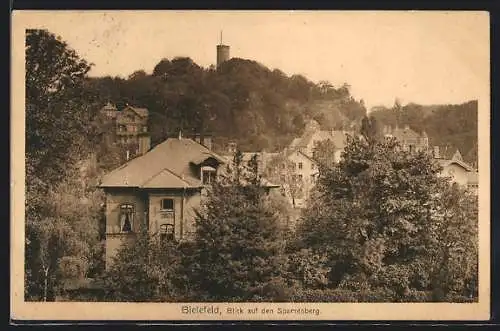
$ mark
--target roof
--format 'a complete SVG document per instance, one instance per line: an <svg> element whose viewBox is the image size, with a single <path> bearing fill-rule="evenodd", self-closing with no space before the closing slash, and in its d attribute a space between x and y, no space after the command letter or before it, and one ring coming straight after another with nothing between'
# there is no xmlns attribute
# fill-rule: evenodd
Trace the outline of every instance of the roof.
<svg viewBox="0 0 500 331"><path fill-rule="evenodd" d="M100 109L103 111L117 111L117 110L116 106L115 106L109 102L102 108Z"/></svg>
<svg viewBox="0 0 500 331"><path fill-rule="evenodd" d="M399 140L416 139L424 137L413 130L409 128L394 128L390 134Z"/></svg>
<svg viewBox="0 0 500 331"><path fill-rule="evenodd" d="M457 164L457 165L462 167L463 168L467 171L473 171L473 169L471 166L464 162L459 160L439 159L438 158L438 163L443 167L449 166L449 165L453 164Z"/></svg>
<svg viewBox="0 0 500 331"><path fill-rule="evenodd" d="M126 109L131 109L139 115L139 116L143 117L147 117L149 113L147 108L141 108L130 106L126 106L122 111Z"/></svg>
<svg viewBox="0 0 500 331"><path fill-rule="evenodd" d="M444 159L451 160L453 159L462 160L462 157L458 149L450 146L434 146L434 148L438 147L439 151L439 159Z"/></svg>
<svg viewBox="0 0 500 331"><path fill-rule="evenodd" d="M225 163L222 157L212 152L205 147L190 139L185 139L170 138L158 145L145 154L131 160L125 164L105 175L100 186L101 187L126 187L149 188L178 188L201 187L202 185L200 178L192 172L191 163L199 164L202 159L214 158L220 163Z"/></svg>
<svg viewBox="0 0 500 331"><path fill-rule="evenodd" d="M290 149L285 152L285 157L287 157L287 158L293 154L296 153L300 155L301 155L309 160L314 163L316 163L316 161L311 157L307 155L307 154L300 150L299 150Z"/></svg>
<svg viewBox="0 0 500 331"><path fill-rule="evenodd" d="M346 145L347 141L347 135L352 134L352 132L345 131L325 130L319 130L317 131L306 131L301 138L295 138L289 146L291 148L303 147L307 146L312 142L316 140L321 141L331 140L337 149L344 149Z"/></svg>

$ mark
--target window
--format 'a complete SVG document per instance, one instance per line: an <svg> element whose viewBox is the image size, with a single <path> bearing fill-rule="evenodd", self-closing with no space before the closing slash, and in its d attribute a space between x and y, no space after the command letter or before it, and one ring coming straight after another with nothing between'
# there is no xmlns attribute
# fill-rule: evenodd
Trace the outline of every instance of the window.
<svg viewBox="0 0 500 331"><path fill-rule="evenodd" d="M302 169L303 168L303 164L304 163L300 162L298 164L298 169Z"/></svg>
<svg viewBox="0 0 500 331"><path fill-rule="evenodd" d="M283 163L281 163L280 166L281 169L285 169L285 164Z"/></svg>
<svg viewBox="0 0 500 331"><path fill-rule="evenodd" d="M201 170L201 176L202 182L204 185L208 185L214 182L216 177L216 169L209 166L203 166Z"/></svg>
<svg viewBox="0 0 500 331"><path fill-rule="evenodd" d="M131 204L122 204L120 207L120 226L121 232L132 232L133 225L134 219L134 206Z"/></svg>
<svg viewBox="0 0 500 331"><path fill-rule="evenodd" d="M123 125L119 125L119 128L118 128L120 132L124 132L125 130L125 126Z"/></svg>
<svg viewBox="0 0 500 331"><path fill-rule="evenodd" d="M161 224L160 227L160 238L165 241L173 241L175 237L174 225L172 224Z"/></svg>
<svg viewBox="0 0 500 331"><path fill-rule="evenodd" d="M202 178L203 180L203 184L207 185L213 183L215 180L215 172L213 171L207 170L203 170Z"/></svg>
<svg viewBox="0 0 500 331"><path fill-rule="evenodd" d="M143 126L143 128L142 126L143 132L147 132L147 126Z"/></svg>
<svg viewBox="0 0 500 331"><path fill-rule="evenodd" d="M302 180L303 179L303 175L301 174L298 175L299 180Z"/></svg>
<svg viewBox="0 0 500 331"><path fill-rule="evenodd" d="M174 210L174 200L172 199L162 199L161 202L161 210L165 210L172 211Z"/></svg>
<svg viewBox="0 0 500 331"><path fill-rule="evenodd" d="M311 169L314 170L315 168L315 164L313 163L311 163Z"/></svg>

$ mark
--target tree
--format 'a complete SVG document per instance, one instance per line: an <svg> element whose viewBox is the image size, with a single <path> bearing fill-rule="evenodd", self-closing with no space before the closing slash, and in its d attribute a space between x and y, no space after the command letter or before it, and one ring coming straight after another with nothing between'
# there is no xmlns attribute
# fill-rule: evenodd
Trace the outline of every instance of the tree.
<svg viewBox="0 0 500 331"><path fill-rule="evenodd" d="M317 164L319 168L331 168L335 163L335 157L337 150L336 146L331 140L327 139L327 140L318 141L315 145L313 151L313 159Z"/></svg>
<svg viewBox="0 0 500 331"><path fill-rule="evenodd" d="M43 213L36 222L29 223L26 239L26 268L29 272L26 287L28 300L53 301L68 277L67 270L63 267L77 268L79 272L74 277L87 277L89 270L96 264L92 252L99 244L100 238L99 227L101 219L103 196L100 191L86 187L85 183L89 181L89 177L82 177L77 173L73 173L58 185L51 187L45 197Z"/></svg>
<svg viewBox="0 0 500 331"><path fill-rule="evenodd" d="M380 129L379 131L377 120L373 117L369 117L365 116L362 120L361 125L361 133L365 139L371 142L375 141L381 138Z"/></svg>
<svg viewBox="0 0 500 331"><path fill-rule="evenodd" d="M282 245L276 212L272 208L263 187L253 181L257 176L249 174L250 170L235 158L234 171L228 171L227 175L217 181L209 190L202 207L198 212L195 237L192 249L184 261L190 282L190 287L196 291L196 297L212 301L249 301L276 300L275 295L270 291L273 283L280 275L282 262L279 257Z"/></svg>
<svg viewBox="0 0 500 331"><path fill-rule="evenodd" d="M130 302L148 302L152 301L175 302L182 293L180 286L181 282L179 266L182 251L178 242L165 240L161 238L160 234L148 232L147 227L143 224L137 236L131 240L124 241L118 253L114 258L110 268L103 276L107 300Z"/></svg>
<svg viewBox="0 0 500 331"><path fill-rule="evenodd" d="M439 177L440 167L425 153L412 154L403 151L394 139L373 142L358 138L349 138L342 160L332 168L321 168L315 197L310 203L298 231L305 246L329 256L330 286L351 289L370 288L380 288L391 293L394 300L406 300L413 291L434 291L446 285L436 279L444 279L438 273L451 269L446 279L450 281L450 272L460 284L455 291L469 287L474 271L476 248L472 243L477 242L477 216L473 201L461 194L456 188L452 189L448 179ZM451 244L458 247L473 249L472 253L454 253L460 257L453 263L449 257L450 248L445 248ZM467 272L458 274L458 260L467 262ZM443 240L443 233L449 233L451 237ZM468 233L464 237L457 234Z"/></svg>
<svg viewBox="0 0 500 331"><path fill-rule="evenodd" d="M53 300L60 280L57 270L58 263L64 256L75 256L84 260L96 237L92 234L81 235L83 230L93 232L99 198L92 198L94 192L82 188L79 162L85 160L91 147L88 143L90 130L89 126L92 114L85 102L84 80L91 66L81 58L62 40L46 30L26 30L26 226L26 254L25 258L26 280L26 300ZM82 203L81 198L95 202L88 205Z"/></svg>
<svg viewBox="0 0 500 331"><path fill-rule="evenodd" d="M26 139L28 171L28 178L36 176L45 183L63 178L66 166L71 160L72 154L68 153L76 143L81 144L85 139L81 139L87 119L84 102L80 98L85 77L91 66L84 60L79 58L75 51L69 48L65 42L46 30L26 30Z"/></svg>
<svg viewBox="0 0 500 331"><path fill-rule="evenodd" d="M275 183L278 183L282 185L283 194L290 199L294 208L296 207L296 200L306 197L305 191L307 188L302 179L297 175L295 167L297 165L287 157L286 153L281 153L274 157L269 161L265 170L265 174L268 179Z"/></svg>

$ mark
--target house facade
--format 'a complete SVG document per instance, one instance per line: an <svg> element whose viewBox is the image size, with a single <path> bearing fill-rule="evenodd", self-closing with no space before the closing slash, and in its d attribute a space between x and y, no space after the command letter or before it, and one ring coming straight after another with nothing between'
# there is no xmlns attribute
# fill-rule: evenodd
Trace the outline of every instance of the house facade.
<svg viewBox="0 0 500 331"><path fill-rule="evenodd" d="M311 190L315 184L318 171L317 163L310 157L301 151L299 150L287 150L281 157L285 159L285 162L277 162L280 164L272 169L275 173L275 177L279 178L279 182L282 183L284 192L294 207L299 208L305 207L307 199L309 198Z"/></svg>
<svg viewBox="0 0 500 331"><path fill-rule="evenodd" d="M354 132L350 131L326 130L321 130L319 125L316 121L312 120L307 123L303 136L295 138L287 148L289 150L298 150L312 159L316 145L320 142L328 140L332 142L336 150L333 156L333 163L340 161L341 155L346 145L348 136L354 135Z"/></svg>
<svg viewBox="0 0 500 331"><path fill-rule="evenodd" d="M465 187L475 194L478 192L478 171L464 161L461 154L458 149L454 149L444 146L434 146L432 151L434 159L437 161L442 168L440 175L444 177L450 177L451 181Z"/></svg>
<svg viewBox="0 0 500 331"><path fill-rule="evenodd" d="M107 120L112 122L114 127L116 140L126 147L130 156L144 155L149 150L151 145L150 136L148 129L148 119L149 113L147 109L135 107L129 105L125 106L120 112L116 107L110 103L108 103L102 108L100 112Z"/></svg>
<svg viewBox="0 0 500 331"><path fill-rule="evenodd" d="M221 165L225 163L225 159L192 140L179 137L168 139L143 155L133 159L106 175L99 186L104 189L106 196L106 266L109 266L121 245L125 241L134 240L136 234L144 225L150 233L161 235L168 239L183 240L191 238L194 231L195 210L200 206L203 188L214 180L222 169Z"/></svg>

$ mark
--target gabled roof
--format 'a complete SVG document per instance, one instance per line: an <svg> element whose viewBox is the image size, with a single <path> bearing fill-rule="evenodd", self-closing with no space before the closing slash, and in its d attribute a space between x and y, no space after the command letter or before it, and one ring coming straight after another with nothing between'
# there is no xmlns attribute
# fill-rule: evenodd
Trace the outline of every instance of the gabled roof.
<svg viewBox="0 0 500 331"><path fill-rule="evenodd" d="M399 140L416 139L424 137L413 130L409 128L395 128L390 134Z"/></svg>
<svg viewBox="0 0 500 331"><path fill-rule="evenodd" d="M297 153L298 154L309 160L314 163L316 163L316 161L311 157L307 155L307 154L300 150L290 149L288 149L285 153L285 157L287 158L293 154Z"/></svg>
<svg viewBox="0 0 500 331"><path fill-rule="evenodd" d="M197 186L197 183L193 181L190 183L186 180L167 169L164 169L143 184L141 188L182 188L194 186Z"/></svg>
<svg viewBox="0 0 500 331"><path fill-rule="evenodd" d="M439 159L444 159L451 160L453 159L463 161L462 156L460 152L457 148L452 147L452 146L445 145L443 146L435 146L434 148L438 147L439 151Z"/></svg>
<svg viewBox="0 0 500 331"><path fill-rule="evenodd" d="M459 160L439 159L438 158L438 163L443 167L450 166L448 165L455 164L463 168L468 172L473 171L473 168L471 166L464 162Z"/></svg>
<svg viewBox="0 0 500 331"><path fill-rule="evenodd" d="M104 176L100 187L126 187L149 188L161 188L202 187L201 179L193 172L191 164L205 158L212 157L220 163L224 163L224 159L220 156L212 152L205 147L190 139L185 139L169 138L142 156L135 158Z"/></svg>
<svg viewBox="0 0 500 331"><path fill-rule="evenodd" d="M128 105L126 107L122 109L122 112L127 111L125 110L130 109L133 111L141 117L148 117L149 114L148 109L144 108L135 107Z"/></svg>

